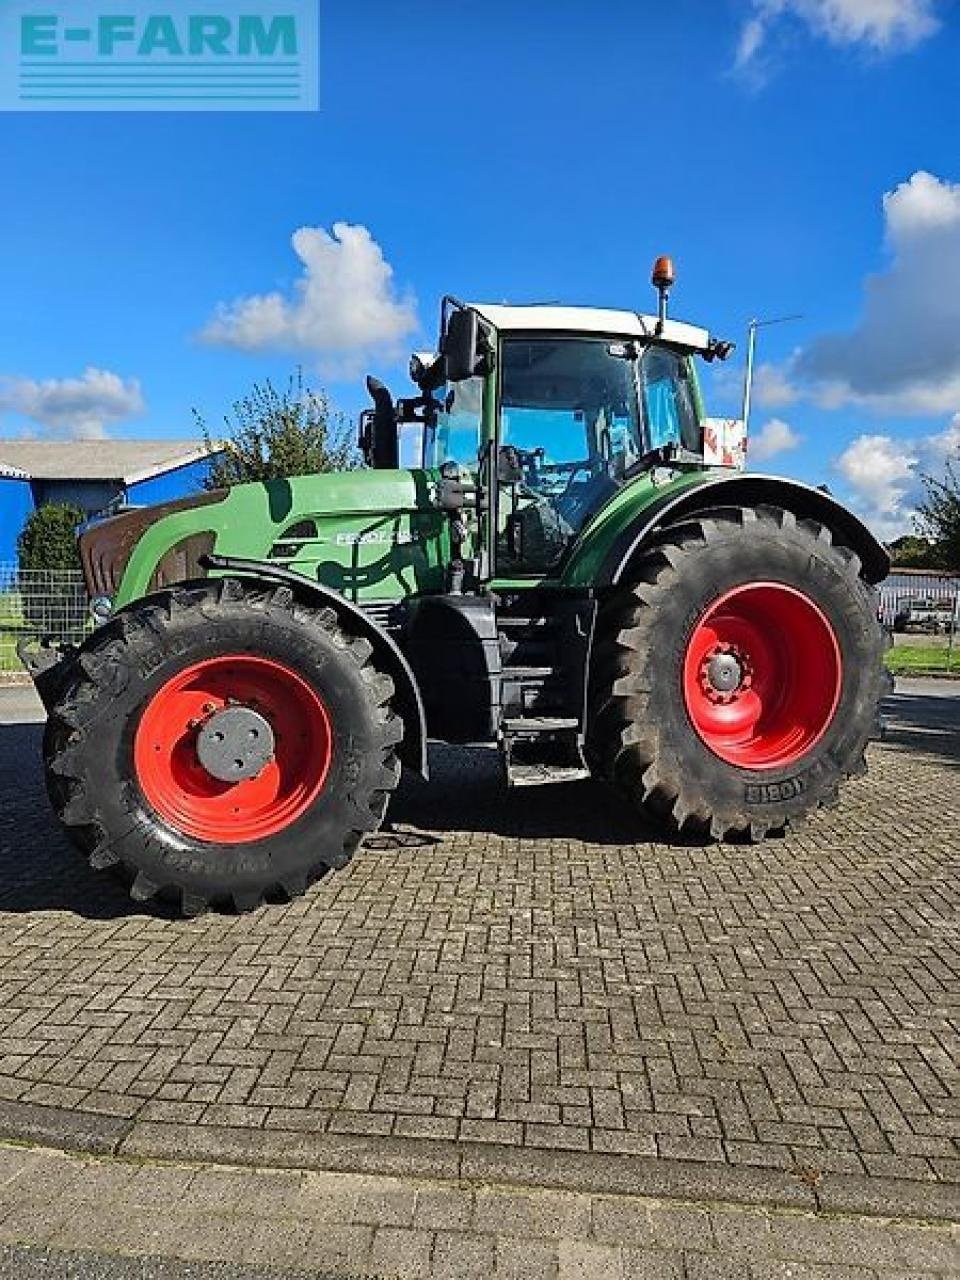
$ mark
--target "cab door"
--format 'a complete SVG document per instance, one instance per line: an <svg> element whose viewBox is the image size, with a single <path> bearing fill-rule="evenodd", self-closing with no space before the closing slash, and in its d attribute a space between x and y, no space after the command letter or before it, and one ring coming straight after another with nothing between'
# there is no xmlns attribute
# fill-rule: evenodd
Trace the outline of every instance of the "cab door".
<svg viewBox="0 0 960 1280"><path fill-rule="evenodd" d="M557 571L568 549L586 520L612 497L643 450L633 345L601 337L515 335L505 337L501 345L497 468L496 571L498 577L544 577Z"/></svg>

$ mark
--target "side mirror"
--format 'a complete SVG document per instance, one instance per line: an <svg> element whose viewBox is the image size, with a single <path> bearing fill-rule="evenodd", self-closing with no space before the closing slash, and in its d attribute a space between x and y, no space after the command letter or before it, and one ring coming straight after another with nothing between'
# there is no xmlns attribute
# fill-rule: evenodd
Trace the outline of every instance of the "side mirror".
<svg viewBox="0 0 960 1280"><path fill-rule="evenodd" d="M476 374L480 356L480 338L479 317L475 311L465 308L459 308L450 314L442 345L442 353L445 358L447 378L452 382L465 381Z"/></svg>
<svg viewBox="0 0 960 1280"><path fill-rule="evenodd" d="M399 462L399 436L397 414L391 394L384 384L372 376L366 378L367 389L374 402L374 408L361 416L361 427L360 446L367 464L376 469L397 469Z"/></svg>

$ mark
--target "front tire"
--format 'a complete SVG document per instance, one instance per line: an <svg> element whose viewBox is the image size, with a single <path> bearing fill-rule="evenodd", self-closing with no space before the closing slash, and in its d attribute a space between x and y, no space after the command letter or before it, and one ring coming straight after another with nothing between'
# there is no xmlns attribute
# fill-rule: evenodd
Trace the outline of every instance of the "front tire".
<svg viewBox="0 0 960 1280"><path fill-rule="evenodd" d="M735 835L758 839L836 801L842 780L865 771L864 750L875 730L882 683L884 640L872 593L860 575L860 561L850 549L834 543L826 527L775 507L717 509L665 530L636 565L633 587L612 597L601 610L592 671L588 753L593 770L625 793L640 809L678 830L722 839Z"/></svg>
<svg viewBox="0 0 960 1280"><path fill-rule="evenodd" d="M182 586L141 600L94 634L76 655L46 729L45 748L48 793L66 829L96 868L113 868L127 882L134 900L169 900L190 916L211 907L251 910L265 900L291 900L329 870L345 865L366 832L377 829L400 776L396 750L403 724L392 708L393 681L372 664L369 642L344 630L334 609L302 605L291 590L226 579Z"/></svg>

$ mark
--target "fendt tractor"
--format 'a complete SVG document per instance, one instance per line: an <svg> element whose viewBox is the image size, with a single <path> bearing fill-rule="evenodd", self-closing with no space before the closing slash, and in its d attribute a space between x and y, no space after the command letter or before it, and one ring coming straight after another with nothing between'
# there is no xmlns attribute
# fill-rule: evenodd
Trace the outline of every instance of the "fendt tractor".
<svg viewBox="0 0 960 1280"><path fill-rule="evenodd" d="M114 515L85 526L78 543L96 627L78 648L36 644L25 655L48 713L44 750L49 795L61 822L94 867L118 871L136 901L160 898L186 914L289 900L330 869L341 868L383 820L402 767L427 776L427 740L497 744L509 782L546 784L590 776L614 785L636 809L685 839L758 840L835 801L843 780L860 773L877 720L884 642L873 588L889 571L888 555L859 520L823 490L743 470L743 423L706 418L696 362L726 358L733 345L667 315L673 265L657 260L657 314L564 306L443 303L438 350L410 360L416 395L397 401L377 379L367 379L374 407L361 416L362 469L243 485Z"/></svg>

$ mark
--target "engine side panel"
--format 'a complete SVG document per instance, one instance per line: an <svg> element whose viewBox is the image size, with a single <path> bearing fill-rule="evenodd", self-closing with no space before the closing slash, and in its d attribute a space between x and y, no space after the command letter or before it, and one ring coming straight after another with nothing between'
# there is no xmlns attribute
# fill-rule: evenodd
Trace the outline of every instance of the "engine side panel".
<svg viewBox="0 0 960 1280"><path fill-rule="evenodd" d="M200 555L207 553L274 563L338 593L355 603L400 601L414 594L443 590L449 553L448 522L432 501L433 476L424 470L362 471L299 477L231 488L218 502L157 511L158 518L147 522L125 564L114 601L119 607L167 584L192 576ZM116 517L118 540L126 520L143 519L147 511Z"/></svg>

